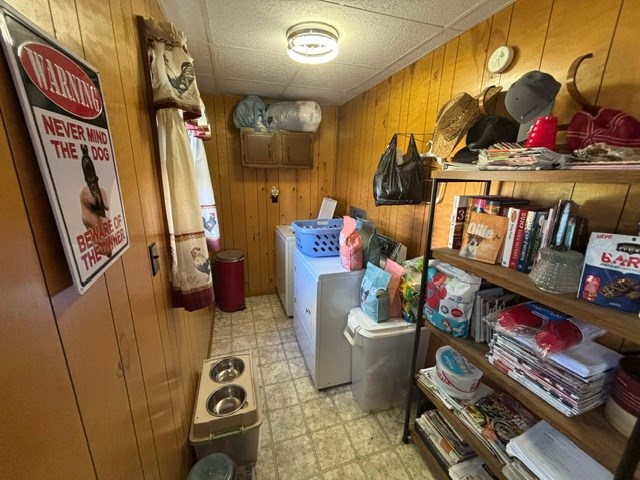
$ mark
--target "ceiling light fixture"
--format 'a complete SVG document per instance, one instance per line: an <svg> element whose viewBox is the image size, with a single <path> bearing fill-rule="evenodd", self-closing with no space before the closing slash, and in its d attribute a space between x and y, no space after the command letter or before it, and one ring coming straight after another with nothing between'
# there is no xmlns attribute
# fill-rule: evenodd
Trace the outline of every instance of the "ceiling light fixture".
<svg viewBox="0 0 640 480"><path fill-rule="evenodd" d="M337 57L339 52L338 43L338 31L333 27L327 24L319 22L304 22L292 26L287 32L287 52L290 58L298 62L308 64L319 64L328 62L333 60Z"/></svg>

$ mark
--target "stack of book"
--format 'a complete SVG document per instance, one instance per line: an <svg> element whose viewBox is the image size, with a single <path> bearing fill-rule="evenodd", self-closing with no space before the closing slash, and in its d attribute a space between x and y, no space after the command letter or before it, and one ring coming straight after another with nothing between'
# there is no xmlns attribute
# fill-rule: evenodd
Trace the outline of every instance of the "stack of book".
<svg viewBox="0 0 640 480"><path fill-rule="evenodd" d="M508 334L498 328L489 344L490 350L486 358L494 366L530 390L565 415L570 417L587 411L605 402L608 396L610 386L621 354L592 341L583 342L560 352L547 354L543 359L536 355L535 341L532 337L512 332Z"/></svg>
<svg viewBox="0 0 640 480"><path fill-rule="evenodd" d="M442 415L438 410L431 410L423 413L420 417L416 419L416 429L421 436L425 443L440 461L443 466L450 467L472 457L475 457L475 453L471 447L465 442Z"/></svg>
<svg viewBox="0 0 640 480"><path fill-rule="evenodd" d="M508 208L514 206L525 206L530 202L526 199L521 199L498 195L454 195L453 208L451 218L451 225L448 243L448 247L454 249L460 249L463 241L463 235L470 220L470 216L472 212L495 214L503 216L507 214Z"/></svg>
<svg viewBox="0 0 640 480"><path fill-rule="evenodd" d="M503 464L509 463L510 457L506 451L506 445L512 439L523 433L538 422L538 418L520 404L517 400L505 393L494 393L461 410L458 415L463 422L485 445L491 451L496 455Z"/></svg>
<svg viewBox="0 0 640 480"><path fill-rule="evenodd" d="M584 250L587 236L586 223L583 218L573 214L575 203L569 200L561 200L556 207L535 209L511 207L507 213L509 220L500 262L502 266L526 273L530 272L539 255L540 249L551 246L573 250Z"/></svg>

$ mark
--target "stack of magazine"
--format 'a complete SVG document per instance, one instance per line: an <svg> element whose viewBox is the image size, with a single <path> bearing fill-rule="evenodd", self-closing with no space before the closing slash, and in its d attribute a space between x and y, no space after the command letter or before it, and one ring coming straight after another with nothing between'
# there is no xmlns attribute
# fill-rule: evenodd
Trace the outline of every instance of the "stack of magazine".
<svg viewBox="0 0 640 480"><path fill-rule="evenodd" d="M536 354L534 340L530 337L512 332L508 335L497 329L491 342L487 360L497 368L526 387L566 416L574 416L592 409L606 401L616 368L621 355L613 350L591 341L584 342L560 352L549 354L542 358Z"/></svg>
<svg viewBox="0 0 640 480"><path fill-rule="evenodd" d="M440 461L444 466L450 467L462 461L475 456L473 449L463 440L438 410L431 410L423 413L420 417L416 419L416 428L419 434L422 436L425 443Z"/></svg>
<svg viewBox="0 0 640 480"><path fill-rule="evenodd" d="M459 417L465 424L485 445L488 449L494 453L503 464L507 464L511 460L506 451L506 445L513 438L523 433L538 422L538 418L529 411L511 396L505 393L493 393L458 412Z"/></svg>

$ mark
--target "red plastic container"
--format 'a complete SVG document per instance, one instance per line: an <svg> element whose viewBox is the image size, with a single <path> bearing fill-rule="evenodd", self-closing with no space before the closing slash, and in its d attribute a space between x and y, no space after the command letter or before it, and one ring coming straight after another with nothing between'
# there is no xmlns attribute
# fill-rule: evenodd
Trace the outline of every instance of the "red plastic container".
<svg viewBox="0 0 640 480"><path fill-rule="evenodd" d="M214 273L214 285L217 305L219 309L225 312L235 312L246 308L244 292L244 256L243 252L236 250L226 250L217 253L216 266Z"/></svg>

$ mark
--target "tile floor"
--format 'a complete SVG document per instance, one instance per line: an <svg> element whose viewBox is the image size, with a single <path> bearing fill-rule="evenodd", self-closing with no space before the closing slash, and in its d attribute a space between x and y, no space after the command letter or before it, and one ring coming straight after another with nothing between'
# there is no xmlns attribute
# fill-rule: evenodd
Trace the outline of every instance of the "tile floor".
<svg viewBox="0 0 640 480"><path fill-rule="evenodd" d="M348 384L319 391L314 387L295 337L292 318L287 318L276 294L247 298L247 309L241 312L227 313L217 311L214 323L211 357L251 351L258 376L263 418L260 434L260 445L255 473L258 480L352 480L366 479L373 480L430 480L434 479L414 445L404 445L401 439L404 415L404 408L395 408L374 414L367 414L361 411Z"/></svg>

